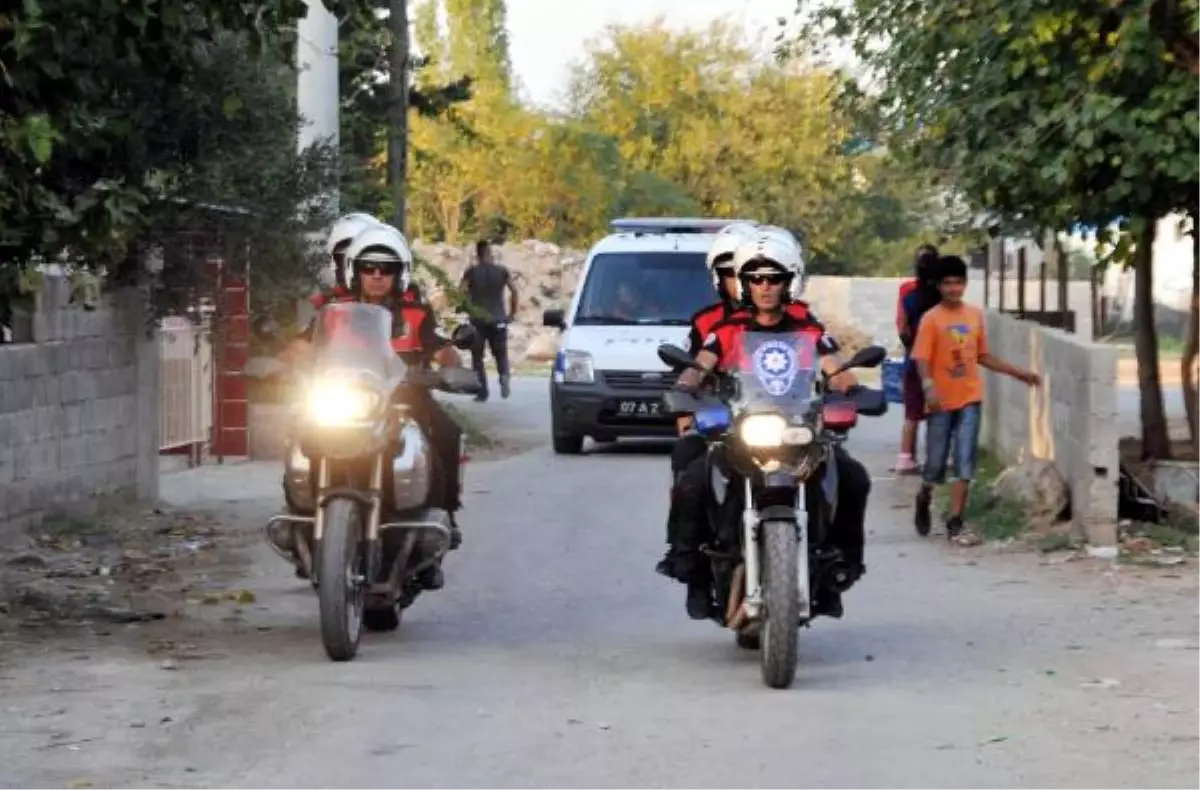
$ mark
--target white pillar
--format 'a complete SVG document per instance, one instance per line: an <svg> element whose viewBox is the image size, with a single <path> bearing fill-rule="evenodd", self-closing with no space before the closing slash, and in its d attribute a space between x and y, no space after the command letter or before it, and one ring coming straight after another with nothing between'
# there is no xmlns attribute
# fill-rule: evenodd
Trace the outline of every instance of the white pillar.
<svg viewBox="0 0 1200 790"><path fill-rule="evenodd" d="M298 43L296 51L298 75L297 92L298 109L305 121L297 142L301 150L321 138L329 138L336 144L339 137L338 25L336 17L326 9L321 0L306 0L309 12L298 23Z"/></svg>
<svg viewBox="0 0 1200 790"><path fill-rule="evenodd" d="M297 24L296 64L297 68L297 107L302 121L297 140L298 150L302 150L319 141L328 141L336 147L339 141L339 104L338 20L319 0L306 0L308 12ZM339 196L336 187L325 199L335 216L339 211ZM324 234L314 234L313 243L320 245L324 243ZM332 283L332 269L327 275Z"/></svg>

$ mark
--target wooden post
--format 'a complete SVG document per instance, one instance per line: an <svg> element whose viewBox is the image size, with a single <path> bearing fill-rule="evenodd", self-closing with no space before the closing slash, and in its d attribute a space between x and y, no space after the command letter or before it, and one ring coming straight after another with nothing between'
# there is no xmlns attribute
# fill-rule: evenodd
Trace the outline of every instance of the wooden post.
<svg viewBox="0 0 1200 790"><path fill-rule="evenodd" d="M1022 246L1018 251L1018 282L1017 305L1018 314L1023 318L1026 310L1025 294L1027 258L1026 253L1026 247Z"/></svg>
<svg viewBox="0 0 1200 790"><path fill-rule="evenodd" d="M1003 239L1000 239L999 269L998 288L999 294L998 305L998 309L1002 314L1005 308L1006 270L1005 244Z"/></svg>
<svg viewBox="0 0 1200 790"><path fill-rule="evenodd" d="M1047 269L1051 259L1052 253L1048 244L1043 249L1043 253L1042 260L1039 271L1039 285L1040 299L1039 310L1044 314L1046 310L1047 286Z"/></svg>
<svg viewBox="0 0 1200 790"><path fill-rule="evenodd" d="M1063 326L1065 329L1067 315L1069 311L1068 296L1068 262L1056 233L1053 245L1058 259L1059 293L1059 311Z"/></svg>
<svg viewBox="0 0 1200 790"><path fill-rule="evenodd" d="M984 268L984 289L983 306L985 310L990 306L990 295L991 265L992 251L996 242L990 238L985 249Z"/></svg>

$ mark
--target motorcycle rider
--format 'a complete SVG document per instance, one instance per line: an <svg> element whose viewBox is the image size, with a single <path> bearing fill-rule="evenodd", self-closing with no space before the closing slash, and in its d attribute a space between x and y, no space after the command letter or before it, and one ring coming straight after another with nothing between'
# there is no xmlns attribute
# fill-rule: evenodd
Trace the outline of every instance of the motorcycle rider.
<svg viewBox="0 0 1200 790"><path fill-rule="evenodd" d="M794 235L785 229L775 226L758 226L743 222L735 222L722 228L715 237L706 260L719 301L700 310L691 319L688 353L694 357L701 351L704 341L718 324L737 315L748 315L743 299L744 292L740 285L734 263L734 255L742 244L764 234L777 238L781 243L794 247L797 259L802 261L802 251ZM671 537L678 516L674 505L675 487L682 473L694 459L704 456L707 446L706 440L692 429L691 415L681 415L677 420L678 438L672 452L672 476L673 484L668 519L667 538L668 548L665 555L657 564L656 571L665 576L677 579L679 575L673 568L675 554L672 548L678 543ZM798 291L796 298L787 302L785 308L800 321L808 316L807 304L799 300Z"/></svg>
<svg viewBox="0 0 1200 790"><path fill-rule="evenodd" d="M463 366L459 353L439 328L436 317L428 305L404 299L414 258L403 235L392 226L376 223L362 228L346 248L346 258L352 270L347 293L335 301L360 301L386 307L393 312L393 349L409 366L426 367L433 361L445 371L461 371L461 379L474 382L474 374ZM404 392L414 418L427 432L436 460L428 505L445 509L451 516L451 550L461 545L461 535L454 513L461 508L460 472L463 431L424 387L405 387ZM444 583L444 574L436 564L422 573L421 580L426 589L440 589ZM315 319L296 340L306 346L315 326Z"/></svg>
<svg viewBox="0 0 1200 790"><path fill-rule="evenodd" d="M357 234L366 228L382 224L372 215L361 212L352 212L339 218L332 227L326 242L326 251L334 266L335 282L332 288L319 290L308 298L313 308L318 310L329 302L350 296L352 290L347 286L346 271L346 252L351 242ZM418 286L411 282L403 290L404 301L421 302L422 298Z"/></svg>
<svg viewBox="0 0 1200 790"><path fill-rule="evenodd" d="M688 353L694 356L700 351L704 340L716 325L732 316L740 307L740 294L732 259L739 245L754 235L756 228L751 223L735 222L722 228L716 235L705 258L719 301L700 309L691 318ZM672 451L672 479L671 504L668 515L667 536L668 551L656 566L656 572L669 577L676 576L671 567L673 558L671 547L676 542L672 537L673 524L677 521L674 505L675 484L692 459L704 455L706 441L692 429L691 415L682 415L677 420L678 438Z"/></svg>
<svg viewBox="0 0 1200 790"><path fill-rule="evenodd" d="M707 371L733 369L741 347L741 335L745 332L803 332L813 335L824 371L831 374L842 365L836 340L828 334L812 312L798 300L804 267L796 244L768 231L742 244L734 255L738 278L747 310L719 324L710 332L695 360ZM672 550L674 578L688 585L687 610L692 619L707 619L713 612L711 569L699 550L708 539L708 523L704 511L709 477L704 454L689 462L678 483L676 497L678 517ZM838 474L838 505L830 530L830 542L840 549L850 581L857 580L865 571L863 557L866 505L871 486L867 469L838 446L834 456ZM815 612L837 618L843 615L841 595L824 591L815 604ZM694 393L704 380L705 373L690 368L681 375L676 387ZM849 394L858 384L853 374L847 371L829 378L830 389Z"/></svg>

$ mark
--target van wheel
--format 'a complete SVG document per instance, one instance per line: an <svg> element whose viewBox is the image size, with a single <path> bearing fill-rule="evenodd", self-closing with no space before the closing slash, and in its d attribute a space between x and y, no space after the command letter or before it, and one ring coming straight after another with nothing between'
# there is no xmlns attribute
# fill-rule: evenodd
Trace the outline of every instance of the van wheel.
<svg viewBox="0 0 1200 790"><path fill-rule="evenodd" d="M564 436L556 434L552 436L553 449L556 454L577 455L582 453L583 437L577 436Z"/></svg>

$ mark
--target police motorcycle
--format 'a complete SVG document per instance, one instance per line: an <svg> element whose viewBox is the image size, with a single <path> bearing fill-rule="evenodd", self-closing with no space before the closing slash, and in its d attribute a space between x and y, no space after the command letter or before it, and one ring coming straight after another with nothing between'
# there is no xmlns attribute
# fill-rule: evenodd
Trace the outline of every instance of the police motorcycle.
<svg viewBox="0 0 1200 790"><path fill-rule="evenodd" d="M706 509L714 542L701 548L711 564L718 606L717 623L734 631L740 647L759 650L763 683L772 688L788 688L794 680L798 659L796 628L809 625L814 616L813 602L826 590L843 592L852 584L838 550L826 545L825 537L837 505L837 468L832 455L861 415L880 416L888 411L883 392L859 387L852 397L827 390L828 377L820 369L816 342L806 333L745 332L732 371L718 373L714 392L697 396L676 390L666 393L664 406L673 414L692 414L695 428L709 440L708 462L711 499ZM887 354L881 346L862 348L836 372L879 366ZM692 357L676 346L665 344L658 348L659 358L676 369L700 367Z"/></svg>
<svg viewBox="0 0 1200 790"><path fill-rule="evenodd" d="M413 603L423 589L416 576L442 559L451 545L450 515L444 509L426 507L435 459L427 437L411 414L404 393L413 386L469 395L478 391L478 380L468 371L434 371L404 364L391 347L393 313L385 308L361 302L341 302L325 305L315 317L311 363L298 380L301 397L294 412L285 458L284 491L289 511L271 518L266 526L267 542L311 582L317 593L321 638L329 658L337 662L355 658L362 630L389 631L399 627L401 612ZM457 347L470 347L474 330L465 325L454 332L453 341Z"/></svg>

